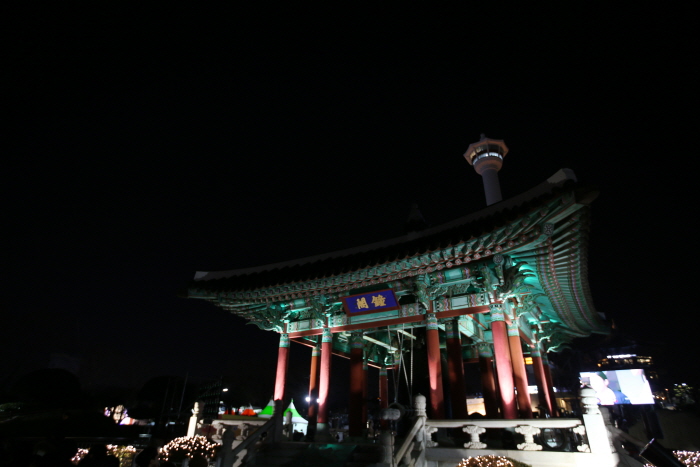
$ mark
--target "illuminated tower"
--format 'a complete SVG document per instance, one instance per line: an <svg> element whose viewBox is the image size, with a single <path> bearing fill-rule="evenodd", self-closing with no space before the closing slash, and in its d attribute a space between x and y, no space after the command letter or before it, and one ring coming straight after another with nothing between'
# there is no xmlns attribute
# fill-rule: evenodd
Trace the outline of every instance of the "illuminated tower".
<svg viewBox="0 0 700 467"><path fill-rule="evenodd" d="M502 201L498 172L502 168L503 159L509 150L502 140L498 140L487 138L482 133L480 141L470 145L464 155L466 159L482 177L485 191L487 206Z"/></svg>

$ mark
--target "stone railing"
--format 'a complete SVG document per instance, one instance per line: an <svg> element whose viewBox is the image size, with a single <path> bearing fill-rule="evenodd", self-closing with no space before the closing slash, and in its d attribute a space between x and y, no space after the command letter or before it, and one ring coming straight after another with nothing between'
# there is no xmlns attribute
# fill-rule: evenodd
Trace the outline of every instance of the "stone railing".
<svg viewBox="0 0 700 467"><path fill-rule="evenodd" d="M424 451L424 446L422 442L422 437L424 430L424 423L425 419L422 417L417 417L414 422L414 424L405 439L403 444L399 448L393 458L394 465L413 466L416 464L416 459L412 458L412 453L418 448L420 453Z"/></svg>
<svg viewBox="0 0 700 467"><path fill-rule="evenodd" d="M536 443L534 438L544 429L570 429L575 434L578 441L576 448L578 452L591 452L585 436L586 432L583 421L579 419L559 419L520 419L506 420L502 419L492 420L478 419L456 420L427 420L425 424L426 435L444 428L459 429L470 435L471 440L463 445L467 449L486 449L493 448L482 441L480 437L488 429L498 429L509 428L524 436L524 442L517 444L517 449L527 451L538 451L543 449L543 445Z"/></svg>
<svg viewBox="0 0 700 467"><path fill-rule="evenodd" d="M389 436L381 438L386 448L389 447L388 451L389 455L385 457L385 463L388 462L392 467L397 466L415 467L424 465L425 461L425 449L427 446L426 442L430 440L430 434L426 435L425 424L427 419L426 406L426 400L425 396L419 394L414 399L414 422L404 441L392 456L393 448L393 436L388 432Z"/></svg>
<svg viewBox="0 0 700 467"><path fill-rule="evenodd" d="M497 419L433 420L426 417L426 398L420 395L415 398L415 418L411 429L402 443L394 451L394 439L390 432L381 433L386 452L382 466L421 467L438 462L450 462L457 458L486 454L504 455L534 465L593 465L604 467L617 465L619 458L613 446L605 411L599 409L594 391L585 387L581 392L584 413L582 418L518 419L513 420ZM511 433L517 433L523 436L522 442L512 446L489 446L489 439L480 437L491 429L504 429ZM458 429L469 435L470 440L461 448L438 447L438 443L432 440L432 434L438 432L438 437L447 435L447 429ZM563 435L563 446L556 447L546 443L545 435L552 433ZM548 433L544 430L553 430Z"/></svg>

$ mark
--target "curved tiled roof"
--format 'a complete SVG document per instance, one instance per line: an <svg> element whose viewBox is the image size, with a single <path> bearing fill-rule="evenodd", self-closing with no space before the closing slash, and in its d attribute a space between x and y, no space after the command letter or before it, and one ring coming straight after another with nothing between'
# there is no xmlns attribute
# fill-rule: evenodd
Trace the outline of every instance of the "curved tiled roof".
<svg viewBox="0 0 700 467"><path fill-rule="evenodd" d="M187 297L207 300L263 328L281 331L282 315L293 317L287 321L291 332L321 333L320 323L313 317L317 306L339 306L342 298L370 287L391 288L398 296L413 295L416 283L406 278L421 276L439 290L434 304L436 312L454 316L482 311L491 301L517 297L519 311L549 342L550 349L559 350L573 338L586 336L593 332L608 332L607 326L595 310L587 281L587 249L589 218L589 204L598 194L594 188L577 185L573 172L563 169L543 183L524 193L448 223L393 239L320 255L250 268L213 272L198 272L188 287ZM329 326L340 329L349 322L341 315L335 315ZM415 322L414 311L404 310L402 315ZM500 278L484 278L496 272L502 274ZM507 281L502 277L506 270L510 275Z"/></svg>
<svg viewBox="0 0 700 467"><path fill-rule="evenodd" d="M366 268L406 259L466 242L497 230L536 210L565 192L577 191L580 198L594 194L594 190L575 186L573 172L563 169L542 184L518 196L442 225L389 240L315 256L250 268L211 272L197 272L189 288L205 289L211 291L244 291L333 277Z"/></svg>

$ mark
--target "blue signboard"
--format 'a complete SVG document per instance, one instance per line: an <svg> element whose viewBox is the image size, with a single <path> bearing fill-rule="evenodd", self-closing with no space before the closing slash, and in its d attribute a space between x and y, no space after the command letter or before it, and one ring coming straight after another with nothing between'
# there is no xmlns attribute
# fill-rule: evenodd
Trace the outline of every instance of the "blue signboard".
<svg viewBox="0 0 700 467"><path fill-rule="evenodd" d="M383 290L344 297L342 299L347 315L355 315L384 311L397 310L399 307L392 289Z"/></svg>

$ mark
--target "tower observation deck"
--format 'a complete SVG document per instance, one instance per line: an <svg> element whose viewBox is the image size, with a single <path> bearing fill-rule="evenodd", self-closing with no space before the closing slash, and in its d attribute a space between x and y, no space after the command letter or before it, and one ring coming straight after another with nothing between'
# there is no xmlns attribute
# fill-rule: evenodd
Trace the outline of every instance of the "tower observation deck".
<svg viewBox="0 0 700 467"><path fill-rule="evenodd" d="M486 204L489 205L502 201L498 172L502 166L504 157L508 153L508 149L504 141L487 138L483 133L479 141L471 144L465 153L464 156L468 163L473 166L477 173L482 176L486 198Z"/></svg>

